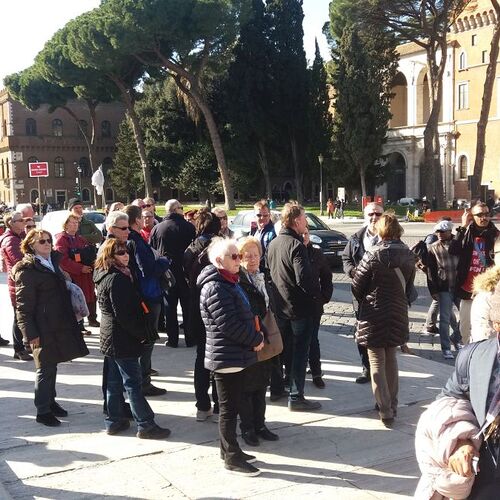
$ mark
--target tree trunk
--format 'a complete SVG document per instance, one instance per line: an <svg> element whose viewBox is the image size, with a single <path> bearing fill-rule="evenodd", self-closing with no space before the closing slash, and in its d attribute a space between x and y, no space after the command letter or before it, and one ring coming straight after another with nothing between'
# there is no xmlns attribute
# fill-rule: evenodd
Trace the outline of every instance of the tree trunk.
<svg viewBox="0 0 500 500"><path fill-rule="evenodd" d="M296 198L299 203L302 204L304 199L303 192L303 173L300 167L297 142L295 137L291 136L290 141L292 157L292 161L294 170L294 175L296 187Z"/></svg>
<svg viewBox="0 0 500 500"><path fill-rule="evenodd" d="M109 75L110 79L115 83L121 92L122 98L127 110L127 113L131 121L138 152L143 172L145 189L145 197L153 197L153 190L150 170L147 162L147 158L144 143L142 131L139 120L135 110L132 98L129 90L120 79L113 75Z"/></svg>
<svg viewBox="0 0 500 500"><path fill-rule="evenodd" d="M155 52L161 62L173 75L177 85L198 107L204 116L216 158L223 188L225 199L225 209L230 210L235 209L234 192L231 179L227 165L220 135L212 112L200 88L196 77L191 73L181 66L173 62L162 54L158 49ZM189 83L189 87L181 80L184 79Z"/></svg>
<svg viewBox="0 0 500 500"><path fill-rule="evenodd" d="M366 182L366 168L363 166L362 165L359 169L360 175L360 179L361 187L362 197L366 197L367 195Z"/></svg>
<svg viewBox="0 0 500 500"><path fill-rule="evenodd" d="M266 193L267 199L272 199L272 189L268 163L266 149L264 142L261 139L258 143L258 155L259 165L262 171L264 176Z"/></svg>
<svg viewBox="0 0 500 500"><path fill-rule="evenodd" d="M496 76L497 62L499 54L500 32L500 6L497 0L490 0L495 10L496 18L496 22L491 39L489 61L486 71L480 116L477 127L476 152L473 173L474 181L472 184L474 190L471 194L471 198L481 198L481 185L486 147L486 132L491 105L494 85Z"/></svg>

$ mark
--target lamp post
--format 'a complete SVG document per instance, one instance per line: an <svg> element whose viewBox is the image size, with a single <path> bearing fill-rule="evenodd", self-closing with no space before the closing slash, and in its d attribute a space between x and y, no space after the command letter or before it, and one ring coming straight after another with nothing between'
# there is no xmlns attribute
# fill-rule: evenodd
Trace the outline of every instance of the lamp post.
<svg viewBox="0 0 500 500"><path fill-rule="evenodd" d="M319 193L320 211L320 215L323 216L324 215L323 206L323 171L322 171L324 159L323 155L320 153L318 156L318 160L320 168L320 186Z"/></svg>
<svg viewBox="0 0 500 500"><path fill-rule="evenodd" d="M77 172L78 178L77 176L76 180L78 191L78 195L81 199L82 194L81 177L82 172L82 168L79 162L74 161L74 165Z"/></svg>

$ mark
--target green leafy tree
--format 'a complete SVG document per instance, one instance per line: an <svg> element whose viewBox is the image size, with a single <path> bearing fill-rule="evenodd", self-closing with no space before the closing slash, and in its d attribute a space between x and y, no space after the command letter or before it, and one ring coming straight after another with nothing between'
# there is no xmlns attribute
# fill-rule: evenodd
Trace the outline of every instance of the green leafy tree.
<svg viewBox="0 0 500 500"><path fill-rule="evenodd" d="M361 27L353 23L345 26L335 54L335 68L332 77L335 93L335 109L334 128L337 159L344 165L350 165L359 176L363 196L367 195L367 171L379 184L382 180L379 160L385 142L390 114L389 108L391 83L395 75L397 66L397 56L394 49L394 44L383 31L371 29L367 26Z"/></svg>
<svg viewBox="0 0 500 500"><path fill-rule="evenodd" d="M274 119L279 125L280 135L288 146L288 153L286 161L290 161L294 175L296 190L296 196L299 201L303 200L303 184L308 138L309 78L305 53L303 43L303 17L302 0L267 0L267 10L270 20L270 39L272 46L271 74L274 85L273 103Z"/></svg>
<svg viewBox="0 0 500 500"><path fill-rule="evenodd" d="M137 197L136 194L144 188L144 179L141 169L141 161L135 143L131 119L127 118L121 122L117 136L116 149L112 168L109 172L111 183L117 195L128 202Z"/></svg>

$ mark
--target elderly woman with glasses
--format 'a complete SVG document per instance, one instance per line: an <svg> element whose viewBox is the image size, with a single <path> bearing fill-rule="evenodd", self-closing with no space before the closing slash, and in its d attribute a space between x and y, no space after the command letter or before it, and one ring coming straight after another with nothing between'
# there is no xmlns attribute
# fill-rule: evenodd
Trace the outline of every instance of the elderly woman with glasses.
<svg viewBox="0 0 500 500"><path fill-rule="evenodd" d="M30 231L21 244L21 250L24 255L23 259L16 264L12 272L16 288L16 318L25 342L31 346L36 365L35 392L35 405L37 409L36 421L50 427L58 426L61 422L56 417L65 417L68 413L55 401L56 393L55 389L57 369L57 364L87 355L88 351L83 340L73 309L65 278L59 266L61 255L52 249L52 240L49 232L34 229Z"/></svg>
<svg viewBox="0 0 500 500"><path fill-rule="evenodd" d="M248 298L239 283L240 256L235 240L214 238L208 249L208 255L211 265L204 268L197 280L197 286L201 289L200 300L201 315L206 329L205 368L213 372L219 398L219 428L221 457L225 462L225 468L231 472L247 476L256 476L261 472L248 462L256 458L242 452L236 437L237 415L241 403L244 372L245 368L257 362L257 351L264 347L262 332L256 330L256 323Z"/></svg>
<svg viewBox="0 0 500 500"><path fill-rule="evenodd" d="M125 243L111 237L104 242L95 264L94 278L97 288L97 295L101 312L100 341L100 349L106 360L106 397L107 417L104 421L108 435L115 435L128 429L130 425L125 410L123 392L126 391L129 399L132 415L137 425L137 437L143 439L163 439L170 435L169 429L159 427L154 420L154 413L146 400L142 390L142 378L139 360L145 345L156 336L156 332L148 331L147 326L151 322L147 317L150 312L147 306L142 300L134 283L134 278L128 266L130 258Z"/></svg>

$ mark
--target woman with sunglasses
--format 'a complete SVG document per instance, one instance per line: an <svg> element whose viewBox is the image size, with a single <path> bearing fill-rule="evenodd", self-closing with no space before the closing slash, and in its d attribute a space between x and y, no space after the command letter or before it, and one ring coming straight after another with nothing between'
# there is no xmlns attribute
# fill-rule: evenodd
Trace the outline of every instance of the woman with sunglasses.
<svg viewBox="0 0 500 500"><path fill-rule="evenodd" d="M220 236L228 238L233 238L234 234L234 233L228 226L228 219L227 212L222 208L217 207L213 209L213 213L218 217L221 223L221 225Z"/></svg>
<svg viewBox="0 0 500 500"><path fill-rule="evenodd" d="M56 393L55 386L58 363L69 361L88 354L89 352L83 340L73 309L65 278L59 266L61 255L52 249L52 241L50 233L40 229L35 229L30 231L21 244L21 250L24 255L23 259L12 270L16 288L16 318L25 342L31 346L36 367L35 388L35 405L37 409L36 421L50 427L58 426L61 422L56 417L65 417L68 413L55 401Z"/></svg>
<svg viewBox="0 0 500 500"><path fill-rule="evenodd" d="M240 256L234 240L214 238L208 249L208 256L211 264L204 268L197 280L197 285L201 289L200 300L201 315L206 329L205 368L213 372L219 398L219 428L221 457L225 463L225 468L231 472L247 476L258 476L260 471L248 462L255 460L253 456L243 453L236 438L237 417L242 395L244 369L257 362L257 352L264 347L262 332L257 331L249 301L239 284Z"/></svg>
<svg viewBox="0 0 500 500"><path fill-rule="evenodd" d="M151 336L146 327L150 322L147 317L150 312L146 305L141 299L134 283L132 274L128 266L129 260L126 244L116 238L110 238L105 241L101 247L99 255L95 263L94 279L97 289L97 295L101 312L100 341L100 349L106 358L106 398L107 416L105 423L107 434L114 435L128 429L130 425L126 415L123 395L124 389L127 393L133 417L137 425L137 437L143 439L163 439L170 435L169 429L159 427L154 420L154 413L145 398L142 389L141 367L139 361L145 343L149 342Z"/></svg>

